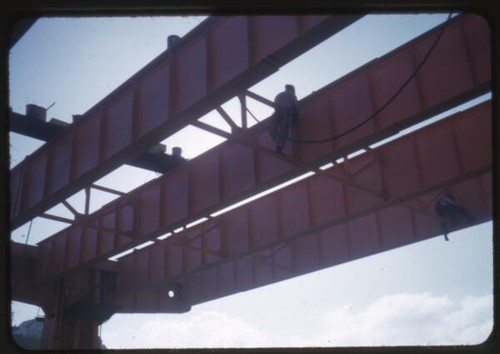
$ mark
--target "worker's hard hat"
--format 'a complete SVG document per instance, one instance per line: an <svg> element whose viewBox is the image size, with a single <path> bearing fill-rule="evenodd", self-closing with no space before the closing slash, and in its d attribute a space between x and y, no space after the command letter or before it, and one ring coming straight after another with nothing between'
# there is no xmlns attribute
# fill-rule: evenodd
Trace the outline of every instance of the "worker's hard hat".
<svg viewBox="0 0 500 354"><path fill-rule="evenodd" d="M285 84L285 89L288 90L295 91L295 89L293 85L289 84L287 84L286 86Z"/></svg>

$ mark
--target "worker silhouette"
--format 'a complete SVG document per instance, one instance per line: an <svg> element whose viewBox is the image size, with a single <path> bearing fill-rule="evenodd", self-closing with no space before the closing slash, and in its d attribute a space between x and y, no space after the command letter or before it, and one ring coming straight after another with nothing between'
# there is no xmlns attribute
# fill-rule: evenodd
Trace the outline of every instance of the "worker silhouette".
<svg viewBox="0 0 500 354"><path fill-rule="evenodd" d="M454 197L450 194L446 193L438 199L435 205L435 212L441 219L440 225L444 235L446 241L449 241L448 236L449 231L450 227L462 222L467 224L471 224L474 220L474 218L466 208L457 204L456 203Z"/></svg>
<svg viewBox="0 0 500 354"><path fill-rule="evenodd" d="M275 98L274 103L274 108L275 110L272 117L272 124L270 134L276 145L276 152L281 155L284 155L283 151L288 135L291 124L296 124L298 117L298 103L294 86L287 84L284 91L280 92Z"/></svg>

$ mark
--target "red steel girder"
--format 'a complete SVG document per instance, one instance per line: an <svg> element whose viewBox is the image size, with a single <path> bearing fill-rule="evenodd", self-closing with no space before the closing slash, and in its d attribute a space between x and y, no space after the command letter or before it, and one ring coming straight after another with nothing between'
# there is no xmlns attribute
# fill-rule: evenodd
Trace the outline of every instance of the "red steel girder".
<svg viewBox="0 0 500 354"><path fill-rule="evenodd" d="M53 123L31 118L28 116L9 111L9 129L10 131L44 141L49 141L56 138L65 128L65 126ZM148 151L143 153L133 160L128 162L129 165L161 173L164 173L176 167L185 161L185 159L172 156L172 155L160 153L152 153Z"/></svg>
<svg viewBox="0 0 500 354"><path fill-rule="evenodd" d="M41 265L40 249L35 246L10 241L10 267L11 265L10 279L12 299L39 306L45 309L49 307L53 300L55 289L62 283L71 283L71 288L78 288L78 293L84 292L91 293L94 289L88 284L89 273L94 273L98 271L104 274L114 274L117 270L117 264L111 261L101 263L99 267L89 268L83 268L78 272L73 272L68 274L63 278L57 278L52 282L48 282L41 284L36 282L37 267ZM113 296L108 294L105 299L109 305Z"/></svg>
<svg viewBox="0 0 500 354"><path fill-rule="evenodd" d="M261 286L440 235L440 219L434 214L434 205L440 193L445 190L455 196L458 203L466 206L476 219L474 224L492 220L491 106L488 102L383 146L376 150L348 160L342 164L199 225L193 227L119 259L118 289L117 294L121 312L156 312L162 310L154 304L160 300L168 303L167 289L175 286L181 301L195 304ZM358 188L357 184L382 192L378 194ZM350 184L338 180L353 178ZM455 229L470 226L460 223Z"/></svg>
<svg viewBox="0 0 500 354"><path fill-rule="evenodd" d="M144 249L122 261L122 270L119 274L123 288L119 287L116 302L118 313L166 313L182 311L193 305L278 282L298 276L429 239L441 235L439 224L435 217L429 215L431 209L420 211L406 205L395 205L344 223L333 223L330 227L306 234L301 234L280 243L274 242L268 249L264 246L256 251L244 250L246 240L233 240L242 247L242 255L225 259L211 255L215 261L208 263L209 252L192 247L188 248L177 245L164 246L163 250L157 246L147 255L148 249ZM458 195L461 203L475 205L475 214L482 222L491 218L491 173L487 173L458 184L447 185L451 193ZM177 266L177 273L171 277L162 277L173 264L168 257L172 257L178 262L190 262L190 272L181 273ZM422 199L432 201L436 194L431 193L406 202L410 205L420 203ZM208 236L212 238L203 242L204 245L217 245L216 237ZM172 288L176 293L177 297L169 298L168 292ZM165 255L165 260L154 255ZM459 225L458 230L467 225ZM139 283L129 283L138 279Z"/></svg>
<svg viewBox="0 0 500 354"><path fill-rule="evenodd" d="M51 267L43 271L43 276L56 275L78 266L98 262L212 213L232 203L355 151L441 110L452 107L463 100L483 92L488 86L490 78L488 40L477 46L478 40L471 40L477 35L488 37L489 33L486 23L478 16L464 16L449 24L436 50L416 78L416 82L408 86L386 111L382 112L378 118L352 134L327 144L289 144L294 151L293 158L281 158L272 153L273 147L264 123L250 130L250 136L241 136L237 141L224 143L173 171L116 200L90 216L84 224L70 227L39 243L43 254L54 261ZM399 49L343 78L301 101L301 122L296 137L319 137L327 133L334 135L375 111L408 77L435 38L437 29L424 35ZM358 97L357 102L350 100L351 106L343 103L351 97ZM454 84L442 84L448 80ZM434 95L425 95L430 90ZM389 75L392 71L398 75Z"/></svg>
<svg viewBox="0 0 500 354"><path fill-rule="evenodd" d="M10 274L12 299L32 304L40 304L47 295L43 294L39 286L36 286L34 282L36 272L35 270L40 257L39 251L38 247L14 242L10 242L10 260L11 270Z"/></svg>
<svg viewBox="0 0 500 354"><path fill-rule="evenodd" d="M83 115L82 119L65 130L59 138L46 144L11 171L11 227L16 228L125 163L134 159L142 152L271 74L292 59L359 19L361 15L308 16L291 16L238 16L210 18L184 37L170 50L166 51Z"/></svg>
<svg viewBox="0 0 500 354"><path fill-rule="evenodd" d="M439 219L434 215L433 206L439 191L446 189L473 213L478 223L491 219L492 201L491 161L491 104L487 102L416 133L349 160L317 175L252 203L182 232L119 260L119 282L115 300L110 302L121 312L173 312L188 311L192 304L242 291L425 239L439 234ZM44 284L34 284L34 263L26 260L38 258L39 248L31 247L25 251L18 243L12 246L13 263L13 298L39 304ZM170 299L167 292L173 288L178 295Z"/></svg>

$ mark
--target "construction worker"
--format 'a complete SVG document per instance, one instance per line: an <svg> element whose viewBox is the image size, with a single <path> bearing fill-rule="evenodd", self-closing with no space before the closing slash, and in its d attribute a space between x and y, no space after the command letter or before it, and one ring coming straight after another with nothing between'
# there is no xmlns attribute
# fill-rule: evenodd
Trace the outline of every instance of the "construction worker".
<svg viewBox="0 0 500 354"><path fill-rule="evenodd" d="M473 216L463 206L457 205L453 196L445 192L438 200L435 205L435 211L438 216L442 219L440 225L444 235L446 241L449 241L448 236L450 226L454 225L459 222L464 222L470 225L474 220Z"/></svg>
<svg viewBox="0 0 500 354"><path fill-rule="evenodd" d="M283 151L289 132L290 124L296 124L298 117L298 103L294 86L287 84L284 91L280 93L275 97L274 106L275 111L272 117L272 125L270 133L273 140L276 144L276 152L281 155L284 155Z"/></svg>

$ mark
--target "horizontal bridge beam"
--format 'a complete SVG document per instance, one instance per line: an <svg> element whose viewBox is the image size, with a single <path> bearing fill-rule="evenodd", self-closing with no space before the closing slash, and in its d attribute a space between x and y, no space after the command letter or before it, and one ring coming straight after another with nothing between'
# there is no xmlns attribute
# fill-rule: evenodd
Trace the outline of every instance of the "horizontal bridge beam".
<svg viewBox="0 0 500 354"><path fill-rule="evenodd" d="M476 218L477 223L491 219L492 205L491 152L491 105L487 102L467 111L345 162L303 181L187 230L122 258L115 264L119 279L116 303L121 312L176 312L188 310L190 305L260 286L435 236L440 233L439 220L434 214L433 207L439 191L445 189L454 195L459 203L467 207ZM24 261L16 263L14 299L24 298L33 292L35 273L42 266L54 267L61 253L40 255L41 247L30 247L27 253L16 243L11 251L16 260L22 253ZM35 266L26 270L28 257L39 259ZM172 288L183 297L169 298L166 293Z"/></svg>
<svg viewBox="0 0 500 354"><path fill-rule="evenodd" d="M57 136L68 126L63 126L56 123L47 122L36 119L11 111L9 114L9 131L44 141L50 141L57 138ZM144 152L135 159L126 163L132 166L145 169L160 173L165 173L169 170L174 168L185 162L185 159L162 153L158 153Z"/></svg>
<svg viewBox="0 0 500 354"><path fill-rule="evenodd" d="M83 115L81 119L63 132L57 139L46 144L22 162L11 171L11 226L16 228L122 165L134 159L146 150L276 71L283 65L363 16L361 15L335 15L331 16L237 16L209 18L168 50L162 54ZM229 56L226 48L232 48Z"/></svg>
<svg viewBox="0 0 500 354"><path fill-rule="evenodd" d="M432 201L436 196L435 191L407 201L408 205L394 205L346 222L298 236L266 248L231 259L218 259L217 263L208 263L208 257L198 254L194 251L172 246L166 250L154 249L155 254L138 253L126 260L121 260L122 264L116 301L120 313L164 313L177 312L189 305L194 305L274 283L312 272L373 255L442 235L438 222L435 217L429 216L432 207L420 211L410 207L409 204L417 204L422 200ZM492 173L487 173L460 183L446 185L450 192L457 196L461 204L466 205L472 204L477 221L470 225L460 224L453 231L480 223L491 219ZM186 274L179 273L175 276L162 278L167 269L175 268L173 258L177 263L197 260L206 267L192 266L191 272ZM169 289L176 289L177 303L181 303L183 307L172 309L177 304L167 297ZM130 284L138 278L140 283ZM215 241L207 240L207 245ZM157 258L165 255L164 259Z"/></svg>
<svg viewBox="0 0 500 354"><path fill-rule="evenodd" d="M490 81L489 49L481 47L472 50L477 43L467 39L479 33L488 37L487 27L480 17L466 16L449 24L435 52L417 75L414 83L408 86L394 102L371 123L348 136L326 144L290 144L289 148L294 151L293 156L285 159L272 153L273 147L264 123L250 130L245 137L246 143L230 141L222 144L173 171L110 203L87 219L88 226L75 225L39 243L44 254L58 263L43 272L44 276L55 276L72 268L96 263L213 213L233 203L351 153L418 121L422 120L441 110L452 107L465 98L484 92ZM413 71L421 58L437 34L436 29L363 68L331 84L300 102L301 120L295 136L299 138L338 133L376 111ZM96 231L96 226L109 229L101 232ZM434 90L434 95L424 94ZM442 84L448 80L453 84Z"/></svg>
<svg viewBox="0 0 500 354"><path fill-rule="evenodd" d="M383 198L318 174L197 226L193 227L119 259L118 290L121 312L153 312L162 310L140 299L151 299L155 296L166 296L163 290L175 284L180 287L183 300L194 304L246 290L423 240L441 234L439 218L435 215L434 205L441 192L445 190L455 196L458 203L466 207L475 218L474 224L492 220L491 106L487 103L434 124L413 134L382 146L371 154L361 155L334 167L324 172L336 176L355 171L370 161L375 161L354 177L357 182L385 192ZM463 223L455 226L456 229L471 225Z"/></svg>

